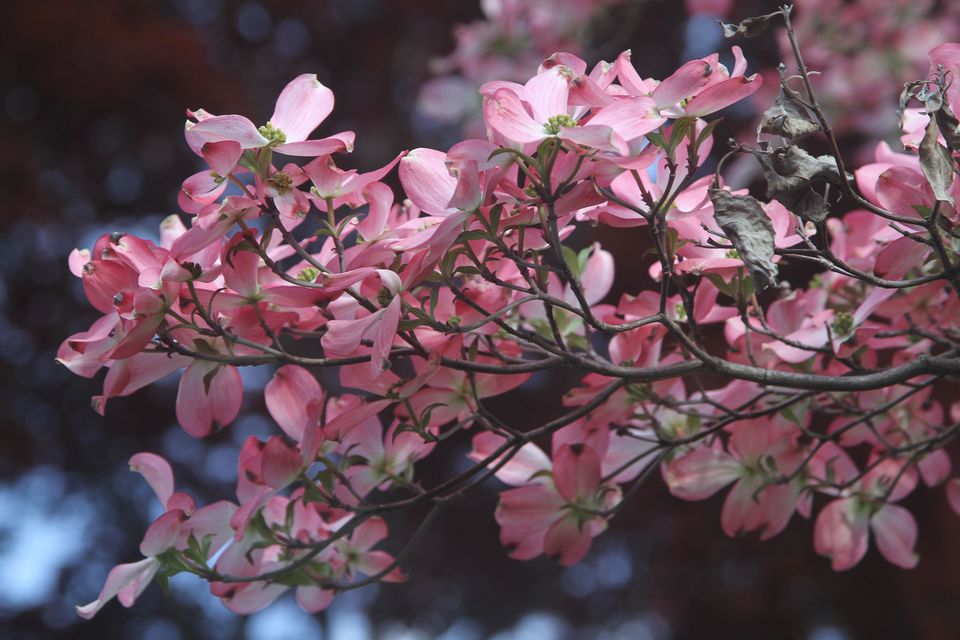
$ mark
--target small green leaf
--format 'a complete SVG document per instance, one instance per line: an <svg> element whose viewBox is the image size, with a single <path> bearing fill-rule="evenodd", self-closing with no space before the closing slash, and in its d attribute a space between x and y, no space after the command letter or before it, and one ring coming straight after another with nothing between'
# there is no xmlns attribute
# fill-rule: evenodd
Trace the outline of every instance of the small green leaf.
<svg viewBox="0 0 960 640"><path fill-rule="evenodd" d="M581 272L579 260L575 251L566 245L562 245L561 248L564 261L574 276L579 277Z"/></svg>

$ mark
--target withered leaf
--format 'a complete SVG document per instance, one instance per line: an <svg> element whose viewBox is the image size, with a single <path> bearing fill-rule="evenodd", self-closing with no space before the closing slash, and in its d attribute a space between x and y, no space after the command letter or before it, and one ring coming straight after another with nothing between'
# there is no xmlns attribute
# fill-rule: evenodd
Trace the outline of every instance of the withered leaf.
<svg viewBox="0 0 960 640"><path fill-rule="evenodd" d="M757 200L750 196L735 195L726 190L714 188L709 190L709 196L714 207L714 218L721 229L734 246L749 272L757 290L761 290L777 283L778 268L773 261L775 251L773 224Z"/></svg>
<svg viewBox="0 0 960 640"><path fill-rule="evenodd" d="M782 15L782 11L777 11L769 14L747 18L737 24L720 23L726 38L731 38L740 35L749 38L756 37L764 32L772 19Z"/></svg>
<svg viewBox="0 0 960 640"><path fill-rule="evenodd" d="M909 103L915 96L917 88L923 84L919 81L904 83L904 87L899 96L898 115L902 115Z"/></svg>
<svg viewBox="0 0 960 640"><path fill-rule="evenodd" d="M960 153L960 121L952 110L947 100L946 91L949 85L948 77L942 65L938 65L936 72L932 74L931 79L906 83L900 96L899 113L901 117L911 99L915 99L923 103L925 112L935 119L940 133L943 137L949 150Z"/></svg>
<svg viewBox="0 0 960 640"><path fill-rule="evenodd" d="M950 108L946 101L943 101L940 107L935 113L937 124L946 142L947 146L951 151L960 152L960 121Z"/></svg>
<svg viewBox="0 0 960 640"><path fill-rule="evenodd" d="M954 200L948 192L954 177L954 164L952 155L948 149L938 142L939 131L936 119L931 117L927 126L924 137L919 147L919 160L921 169L932 189L936 200L953 204Z"/></svg>
<svg viewBox="0 0 960 640"><path fill-rule="evenodd" d="M774 104L764 112L757 133L768 133L792 139L804 135L817 131L821 128L811 117L808 110L796 94L787 84L784 75L784 67L780 64L780 92Z"/></svg>
<svg viewBox="0 0 960 640"><path fill-rule="evenodd" d="M943 103L943 96L940 90L935 86L930 86L926 83L921 83L914 96L919 101L923 103L927 112L932 113L940 109Z"/></svg>
<svg viewBox="0 0 960 640"><path fill-rule="evenodd" d="M788 209L805 220L821 222L826 218L829 212L826 200L822 194L813 189L813 185L827 183L842 184L840 173L834 158L828 155L814 157L801 148L793 145L776 149L771 154L757 153L756 155L764 170L764 175L767 182L767 196L778 200Z"/></svg>

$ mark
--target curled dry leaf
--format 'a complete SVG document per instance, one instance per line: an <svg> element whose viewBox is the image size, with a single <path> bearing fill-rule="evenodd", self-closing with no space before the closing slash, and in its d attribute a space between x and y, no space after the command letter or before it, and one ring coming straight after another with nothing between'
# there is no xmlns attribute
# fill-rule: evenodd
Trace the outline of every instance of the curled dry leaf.
<svg viewBox="0 0 960 640"><path fill-rule="evenodd" d="M797 94L787 85L785 75L785 67L781 64L779 68L780 78L780 92L774 104L764 112L758 128L758 138L760 133L767 133L793 139L819 130L820 126L810 117L810 113Z"/></svg>
<svg viewBox="0 0 960 640"><path fill-rule="evenodd" d="M755 37L763 33L769 25L771 20L782 15L782 11L778 11L769 14L747 18L737 24L730 24L721 22L725 38L731 38L740 35L749 38Z"/></svg>
<svg viewBox="0 0 960 640"><path fill-rule="evenodd" d="M960 152L960 121L950 108L946 101L943 101L940 108L935 112L936 122L945 141L949 150L957 152Z"/></svg>
<svg viewBox="0 0 960 640"><path fill-rule="evenodd" d="M919 147L919 159L921 170L929 183L937 200L953 204L954 200L948 192L954 177L954 164L951 152L937 140L939 131L936 118L930 118L924 137Z"/></svg>
<svg viewBox="0 0 960 640"><path fill-rule="evenodd" d="M925 112L934 119L946 143L947 149L954 152L960 151L960 121L952 110L946 97L949 76L945 74L942 65L939 65L931 80L925 80L906 83L900 96L898 113L902 116L911 100L916 100L923 103Z"/></svg>
<svg viewBox="0 0 960 640"><path fill-rule="evenodd" d="M758 201L750 196L735 195L728 191L714 188L709 191L709 196L714 207L714 218L724 233L734 246L749 271L758 291L776 284L778 269L773 260L775 245L775 235L772 223Z"/></svg>
<svg viewBox="0 0 960 640"><path fill-rule="evenodd" d="M951 81L949 74L945 72L943 65L938 65L936 71L933 75L934 83L932 89L927 82L921 84L922 88L917 97L924 102L926 112L935 118L940 133L943 137L949 150L955 152L960 150L960 122L952 110L946 95L947 90Z"/></svg>
<svg viewBox="0 0 960 640"><path fill-rule="evenodd" d="M834 158L827 155L814 157L799 147L793 145L776 149L771 153L755 153L764 170L764 176L767 182L767 196L778 200L789 210L805 220L821 222L827 217L829 210L825 196L813 189L813 184L826 183L842 184L840 173Z"/></svg>

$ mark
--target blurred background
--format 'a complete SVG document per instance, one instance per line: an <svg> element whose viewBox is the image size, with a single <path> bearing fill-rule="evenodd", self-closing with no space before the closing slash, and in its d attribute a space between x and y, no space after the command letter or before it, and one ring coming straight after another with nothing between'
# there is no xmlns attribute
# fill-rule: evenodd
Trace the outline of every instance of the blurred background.
<svg viewBox="0 0 960 640"><path fill-rule="evenodd" d="M135 638L144 640L329 638L561 639L574 638L677 640L704 638L833 640L960 637L960 520L947 508L941 492L918 491L907 501L921 525L919 568L905 572L881 561L874 550L855 570L838 575L812 549L812 523L799 520L770 542L724 538L719 525L720 499L690 504L671 498L656 480L636 494L579 566L564 569L546 560L512 562L500 546L493 514L498 487L493 484L447 510L406 564L409 582L345 593L323 615L307 616L287 596L263 612L242 619L226 611L198 579L177 576L168 597L152 585L131 610L112 602L92 621L79 620L72 607L94 599L110 566L139 559L137 547L147 525L158 513L149 488L125 466L132 453L152 450L172 460L179 485L201 503L234 496L236 453L244 437L272 433L259 392L271 371L245 371L245 412L235 424L209 441L194 441L175 424L176 377L112 402L104 419L88 406L101 381L72 376L53 361L57 345L69 334L86 329L96 317L65 264L72 247L89 247L100 233L117 230L154 238L161 219L175 211L179 183L199 167L181 138L185 107L268 118L279 90L298 73L312 72L335 91L337 106L320 132L357 131L356 152L341 164L366 170L383 165L401 149L423 146L445 149L455 142L470 115L436 110L463 89L447 84L425 97L420 87L453 64L435 61L455 50L454 26L483 18L478 2L439 0L232 1L228 0L6 0L0 8L0 460L0 639ZM630 47L641 76L666 77L681 61L727 48L711 15L689 17L679 1L603 2L588 33L575 36L590 63ZM494 406L518 426L538 424L558 409L554 399L571 381L540 378ZM743 43L753 70L773 68L778 60L778 43L772 35ZM599 237L617 255L620 272L642 271L627 233ZM724 141L756 115L747 104L729 112L717 138ZM454 472L465 461L455 452L426 466L427 479ZM399 543L420 514L411 513L389 521ZM771 2L739 2L736 18L771 10ZM844 137L845 148L856 154L864 135L855 131ZM888 95L887 114L895 110L895 94Z"/></svg>

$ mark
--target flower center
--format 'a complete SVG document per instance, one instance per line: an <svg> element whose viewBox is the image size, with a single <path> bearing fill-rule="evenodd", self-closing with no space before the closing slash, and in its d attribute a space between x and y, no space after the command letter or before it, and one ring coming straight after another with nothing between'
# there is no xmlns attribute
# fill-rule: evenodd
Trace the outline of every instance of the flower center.
<svg viewBox="0 0 960 640"><path fill-rule="evenodd" d="M286 136L283 131L275 127L272 123L268 122L264 125L258 128L260 134L267 138L269 142L268 146L275 146L286 142Z"/></svg>
<svg viewBox="0 0 960 640"><path fill-rule="evenodd" d="M266 181L281 195L290 192L293 187L293 181L291 176L283 172L277 172Z"/></svg>
<svg viewBox="0 0 960 640"><path fill-rule="evenodd" d="M851 313L844 311L837 314L832 324L832 328L835 334L839 336L846 336L852 333L854 326L854 319Z"/></svg>
<svg viewBox="0 0 960 640"><path fill-rule="evenodd" d="M544 127L545 132L551 135L555 135L559 134L561 128L568 128L576 126L576 121L569 115L564 114L550 117Z"/></svg>

